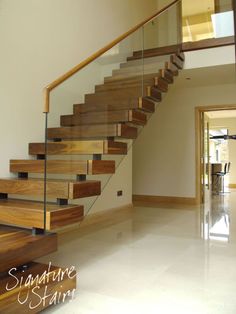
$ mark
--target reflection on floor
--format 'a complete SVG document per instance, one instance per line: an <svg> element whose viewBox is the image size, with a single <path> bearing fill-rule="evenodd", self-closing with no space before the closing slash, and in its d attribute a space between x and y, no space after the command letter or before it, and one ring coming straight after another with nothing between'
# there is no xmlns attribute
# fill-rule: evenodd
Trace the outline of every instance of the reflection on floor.
<svg viewBox="0 0 236 314"><path fill-rule="evenodd" d="M208 237L212 240L216 240L220 241L229 242L230 232L230 200L229 195L221 195L217 196L214 196L212 201L211 212L210 218L211 217L209 233Z"/></svg>
<svg viewBox="0 0 236 314"><path fill-rule="evenodd" d="M114 225L96 227L77 231L62 237L60 251L50 256L46 261L50 260L55 264L66 266L75 265L78 270L78 287L76 297L72 302L49 309L44 313L95 314L202 314L236 314L235 290L236 286L236 191L231 193L214 197L211 208L171 206L145 207L138 207L130 214L118 220L114 219Z"/></svg>

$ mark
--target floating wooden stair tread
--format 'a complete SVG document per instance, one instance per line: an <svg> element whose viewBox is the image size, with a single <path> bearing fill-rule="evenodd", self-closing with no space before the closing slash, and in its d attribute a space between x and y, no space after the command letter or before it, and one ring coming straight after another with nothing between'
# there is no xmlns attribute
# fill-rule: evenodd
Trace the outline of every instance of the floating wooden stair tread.
<svg viewBox="0 0 236 314"><path fill-rule="evenodd" d="M88 104L98 104L96 105L107 103L111 103L115 100L131 103L131 102L135 102L137 98L138 99L143 96L145 97L146 95L146 88L142 88L142 86L135 86L137 87L125 88L119 90L107 91L91 94L89 94L85 95L85 103Z"/></svg>
<svg viewBox="0 0 236 314"><path fill-rule="evenodd" d="M175 54L184 61L185 59L184 53L180 51L178 45L172 45L170 46L162 47L158 48L146 49L143 51L136 51L134 52L132 57L128 57L127 59L128 61L135 60L143 58L147 58L165 55Z"/></svg>
<svg viewBox="0 0 236 314"><path fill-rule="evenodd" d="M172 84L174 80L173 79L174 74L169 71L169 73L168 77L166 77L165 72L162 71L166 69L168 70L170 63L167 62L167 64L163 64L162 68L160 70L159 68L158 74L156 74L157 70L156 68L156 73L153 69L153 71L149 71L152 73L145 73L144 75L142 72L136 73L131 73L128 75L110 76L105 78L105 85L110 84L121 84L121 82L125 82L123 83L126 84L126 82L133 82L131 81L135 78L137 78L139 81L143 74L144 78L146 77L160 77L164 79L170 84Z"/></svg>
<svg viewBox="0 0 236 314"><path fill-rule="evenodd" d="M160 71L161 76L168 84L172 84L174 81L174 73L173 75L172 71L170 71L167 69L163 69L161 70Z"/></svg>
<svg viewBox="0 0 236 314"><path fill-rule="evenodd" d="M16 314L14 313L23 314L28 313L35 314L40 312L50 306L50 300L53 307L54 305L53 301L56 300L55 304L58 304L72 299L73 291L76 287L76 271L72 269L70 274L68 270L59 267L38 263L31 263L21 268L18 268L10 273L15 277L6 274L0 278L0 313L5 314ZM16 285L18 279L19 283L17 287L9 291L7 287L10 289ZM18 300L18 295L21 299L20 300L25 301L22 305ZM44 296L48 296L44 300ZM30 301L31 303L31 309L30 309ZM20 288L21 281L22 283Z"/></svg>
<svg viewBox="0 0 236 314"><path fill-rule="evenodd" d="M130 60L125 63L120 64L120 68L122 69L131 67L135 67L140 66L145 68L147 65L152 64L155 66L157 64L161 66L163 66L163 65L166 61L170 61L170 60L173 55L174 54L170 54L166 55L149 57L148 59L142 60Z"/></svg>
<svg viewBox="0 0 236 314"><path fill-rule="evenodd" d="M92 196L101 195L101 185L100 181L83 181L63 180L47 179L47 198L74 199ZM1 193L21 195L27 195L44 196L44 179L0 179L0 189Z"/></svg>
<svg viewBox="0 0 236 314"><path fill-rule="evenodd" d="M118 137L132 139L137 138L137 128L133 127L123 124L100 124L96 125L91 125L70 127L52 128L48 128L48 139L78 139L97 138Z"/></svg>
<svg viewBox="0 0 236 314"><path fill-rule="evenodd" d="M61 126L74 126L78 125L97 124L111 123L128 122L133 123L131 124L145 125L147 121L147 115L142 112L135 110L118 110L114 111L104 111L93 113L86 113L74 115L67 115L61 116Z"/></svg>
<svg viewBox="0 0 236 314"><path fill-rule="evenodd" d="M147 97L148 97L154 101L155 102L160 102L162 99L162 95L160 91L157 87L153 86L148 88L147 89Z"/></svg>
<svg viewBox="0 0 236 314"><path fill-rule="evenodd" d="M143 85L144 87L149 86L153 86L155 83L155 77L157 77L160 75L157 73L155 74L148 74L142 77L139 76L135 76L123 79L105 81L105 83L100 85L96 85L95 90L96 94L98 92L104 92L118 90L123 90L129 88L138 88L142 91Z"/></svg>
<svg viewBox="0 0 236 314"><path fill-rule="evenodd" d="M97 85L95 88L95 93L104 92L121 90L121 91L127 88L135 88L139 87L141 89L145 90L146 87L151 86L160 87L160 91L167 92L168 88L168 83L164 80L161 77L160 72L153 74L148 74L143 76L143 81L140 80L140 76L135 76L124 79L110 80L106 81L103 85ZM161 86L160 83L163 83ZM163 87L162 89L164 83L164 90Z"/></svg>
<svg viewBox="0 0 236 314"><path fill-rule="evenodd" d="M47 142L47 155L73 155L86 154L84 155L91 154L101 154L105 155L110 154L127 154L127 144L122 142L118 142L107 140L100 140L96 141L76 141L54 142ZM45 155L45 143L29 143L29 155Z"/></svg>
<svg viewBox="0 0 236 314"><path fill-rule="evenodd" d="M162 69L167 61L162 61L164 62L156 62L144 64L144 66L141 62L139 65L129 66L120 69L114 70L113 69L112 76L122 78L124 78L136 75L140 75L140 78L144 73L144 75L148 74L152 74L158 72L158 70Z"/></svg>
<svg viewBox="0 0 236 314"><path fill-rule="evenodd" d="M73 160L47 160L47 173L52 174L72 174L77 175L81 174L85 175L106 174L113 174L115 171L115 161L111 160L81 160L77 161ZM44 173L44 160L10 160L10 171L17 173Z"/></svg>
<svg viewBox="0 0 236 314"><path fill-rule="evenodd" d="M150 74L154 73L161 69L166 68L172 71L175 76L178 75L178 69L182 69L183 67L183 60L179 58L179 57L175 55L171 55L171 57L167 60L160 62L155 62L156 58L152 58L147 61L143 64L138 61L132 61L128 62L126 66L120 69L116 70L113 71L113 78L124 79L134 76L134 75L139 76Z"/></svg>
<svg viewBox="0 0 236 314"><path fill-rule="evenodd" d="M136 109L142 110L142 111L151 113L155 111L155 104L150 100L145 98L139 97L140 98L128 99L130 100L113 99L110 101L104 101L103 103L99 103L99 104L96 102L88 104L75 104L74 107L74 114L85 113L90 112L111 111L115 110Z"/></svg>
<svg viewBox="0 0 236 314"><path fill-rule="evenodd" d="M157 102L161 101L162 98L161 93L158 89L152 88L156 86L149 86L149 85L143 88L139 87L127 88L119 89L111 91L106 91L88 95L87 96L86 100L88 104L94 103L99 104L103 104L105 99L109 101L113 101L114 99L118 99L122 97L125 97L125 99L129 100L129 93L133 98L133 96L142 94L143 98L148 97L152 97L153 101ZM155 84L155 80L153 84L154 85ZM137 97L140 98L142 97Z"/></svg>
<svg viewBox="0 0 236 314"><path fill-rule="evenodd" d="M159 71L157 70L158 71L149 74L137 75L136 76L135 72L133 76L124 77L122 78L110 76L104 78L104 84L102 85L97 85L95 89L96 89L102 86L118 86L126 88L130 85L138 86L142 86L142 82L148 82L152 83L154 78L159 76Z"/></svg>
<svg viewBox="0 0 236 314"><path fill-rule="evenodd" d="M126 80L117 80L108 82L102 85L97 85L95 89L96 93L113 91L119 91L121 92L128 87L129 88L137 88L139 87L141 91L143 88L143 92L146 92L147 88L155 86L156 87L162 92L167 92L168 88L168 84L164 79L160 77L160 74L156 74L155 76L151 74L152 75L146 75L146 77L148 76L152 76L149 78L144 78L143 85L140 84L140 81L135 82L135 77L131 77L134 79L133 81L128 79Z"/></svg>
<svg viewBox="0 0 236 314"><path fill-rule="evenodd" d="M171 63L172 63L179 69L183 69L184 61L182 59L175 55L171 55Z"/></svg>
<svg viewBox="0 0 236 314"><path fill-rule="evenodd" d="M8 271L10 268L19 266L46 255L51 253L57 250L57 234L49 234L33 236L31 233L31 230L27 230L14 227L11 227L0 225L0 273L3 272ZM0 297L1 299L1 292Z"/></svg>
<svg viewBox="0 0 236 314"><path fill-rule="evenodd" d="M179 72L178 67L174 64L171 62L166 62L165 65L165 69L172 73L174 76L178 76Z"/></svg>
<svg viewBox="0 0 236 314"><path fill-rule="evenodd" d="M9 224L13 224L21 227L28 228L35 228L44 229L44 204L41 202L10 199L6 199L4 200L0 200L0 223ZM78 222L83 218L83 206L79 205L73 205L59 206L55 204L47 204L46 209L46 229L51 230Z"/></svg>
<svg viewBox="0 0 236 314"><path fill-rule="evenodd" d="M156 87L159 91L167 93L165 92L168 92L168 82L164 79L161 77L155 77L155 80L154 87Z"/></svg>

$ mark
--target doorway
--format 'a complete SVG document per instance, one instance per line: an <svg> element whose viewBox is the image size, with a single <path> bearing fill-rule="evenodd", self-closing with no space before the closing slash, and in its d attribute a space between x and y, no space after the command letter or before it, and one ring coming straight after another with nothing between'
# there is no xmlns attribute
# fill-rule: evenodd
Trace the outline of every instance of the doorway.
<svg viewBox="0 0 236 314"><path fill-rule="evenodd" d="M226 166L226 161L230 163L230 160L227 161L224 154L224 161L219 154L219 150L215 151L215 155L211 157L212 148L210 145L210 137L213 137L213 130L216 125L212 125L211 120L218 119L221 123L218 124L217 129L221 129L221 132L226 132L225 129L228 130L227 126L220 121L220 119L234 118L236 122L236 105L220 105L214 106L198 107L195 109L196 137L196 203L201 204L207 203L211 200L212 194L212 169L211 165L215 158L221 166L220 172L224 172ZM234 182L230 182L229 187L234 188ZM219 182L223 182L220 177L220 181L218 181L218 192L221 188L219 186ZM236 134L231 128L228 132L233 132ZM234 147L236 147L236 141L235 143ZM235 152L236 155L236 149Z"/></svg>

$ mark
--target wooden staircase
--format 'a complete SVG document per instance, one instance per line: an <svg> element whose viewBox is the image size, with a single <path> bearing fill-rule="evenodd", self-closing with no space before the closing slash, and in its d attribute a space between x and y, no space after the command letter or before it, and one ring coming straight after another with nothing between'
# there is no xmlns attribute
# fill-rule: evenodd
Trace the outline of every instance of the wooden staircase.
<svg viewBox="0 0 236 314"><path fill-rule="evenodd" d="M184 61L184 54L180 52L176 54L157 57L145 58L145 69L142 84L140 80L142 68L136 54L125 63L121 65L119 70L114 70L112 76L104 79L104 84L95 86L95 94L89 94L85 96L85 103L73 105L73 114L61 116L59 127L48 128L47 133L48 140L47 147L47 155L56 158L47 160L47 173L51 175L73 175L74 179L48 179L46 186L47 197L52 199L52 203L47 204L46 213L46 233L39 234L44 227L44 203L40 201L33 201L31 197L44 197L44 181L41 175L44 173L45 143L29 143L29 154L35 159L23 160L10 160L10 172L16 175L15 177L0 179L0 271L0 313L26 313L24 308L16 301L16 293L9 294L4 288L7 280L7 270L16 266L19 277L22 271L22 265L27 268L27 273L42 274L46 266L38 263L30 263L34 260L57 250L57 235L51 231L79 222L83 219L84 209L82 205L69 205L68 201L78 199L101 195L101 181L87 180L86 176L110 174L115 174L115 161L102 159L102 156L111 155L127 155L127 144L124 139L135 139L138 134L138 129L146 125L150 114L154 113L156 104L162 101L162 94L168 92L169 86L182 68ZM63 280L62 292L75 288L77 282L67 277ZM92 155L90 159L66 160L59 157L68 156ZM50 304L46 303L35 310L31 309L29 313L37 313L45 308ZM49 284L51 291L56 291L57 285L52 280ZM23 195L28 200L16 198ZM32 178L31 174L41 176ZM43 288L43 284L39 287Z"/></svg>

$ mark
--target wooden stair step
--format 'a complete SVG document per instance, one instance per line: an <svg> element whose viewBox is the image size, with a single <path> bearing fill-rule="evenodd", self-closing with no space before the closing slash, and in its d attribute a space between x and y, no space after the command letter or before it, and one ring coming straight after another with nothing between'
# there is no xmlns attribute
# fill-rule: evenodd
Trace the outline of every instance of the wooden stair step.
<svg viewBox="0 0 236 314"><path fill-rule="evenodd" d="M65 180L61 180L47 179L47 198L72 199L82 198L86 197L100 195L101 193L101 181L85 181ZM44 179L32 179L34 178L26 179L13 179L0 179L0 193L8 194L23 195L44 196Z"/></svg>
<svg viewBox="0 0 236 314"><path fill-rule="evenodd" d="M32 261L46 255L56 251L57 249L57 234L49 234L49 233L41 235L33 236L30 230L22 229L16 227L12 227L0 225L0 273L7 271L13 267L16 267ZM2 295L0 291L0 301Z"/></svg>
<svg viewBox="0 0 236 314"><path fill-rule="evenodd" d="M91 104L96 103L97 105L102 104L109 102L110 104L113 100L118 101L116 100L121 100L125 101L129 103L142 96L146 96L146 89L143 89L142 86L135 86L137 87L128 88L124 88L119 90L111 91L107 91L96 93L90 94L86 94L85 97L85 103L87 104Z"/></svg>
<svg viewBox="0 0 236 314"><path fill-rule="evenodd" d="M11 224L26 228L35 228L44 229L44 202L29 201L12 199L5 199L0 201L0 223L5 224ZM72 224L80 221L83 217L83 206L79 205L71 205L59 206L55 204L48 203L46 209L46 229L51 230Z"/></svg>
<svg viewBox="0 0 236 314"><path fill-rule="evenodd" d="M155 77L155 81L154 86L155 87L161 92L165 92L164 93L168 92L168 82L166 80L159 76L160 77Z"/></svg>
<svg viewBox="0 0 236 314"><path fill-rule="evenodd" d="M137 51L134 52L132 57L128 57L127 59L128 61L135 60L142 58L148 58L158 56L173 54L175 54L182 58L183 62L184 60L184 53L180 50L179 45L172 45L163 47L155 48L154 48Z"/></svg>
<svg viewBox="0 0 236 314"><path fill-rule="evenodd" d="M100 85L96 85L95 88L95 93L103 92L116 91L120 91L124 90L128 88L130 89L137 88L141 91L147 87L149 86L153 86L155 83L155 75L151 74L147 74L145 79L144 77L142 83L141 77L138 76L130 77L126 79L117 80L113 81L108 81L105 83Z"/></svg>
<svg viewBox="0 0 236 314"><path fill-rule="evenodd" d="M171 63L172 63L179 69L183 69L184 61L176 55L171 55L171 60L170 58Z"/></svg>
<svg viewBox="0 0 236 314"><path fill-rule="evenodd" d="M98 125L91 125L70 127L48 128L48 139L76 139L97 138L118 137L132 139L137 138L137 128L125 125L125 124L102 124Z"/></svg>
<svg viewBox="0 0 236 314"><path fill-rule="evenodd" d="M121 79L119 78L108 77L105 79L105 83L102 85L97 85L95 91L96 89L96 92L113 90L122 89L127 86L130 87L140 86L140 76L132 76L130 77ZM156 87L162 92L167 92L168 90L168 82L162 77L162 73L159 71L158 73L148 74L144 75L143 78L144 83L143 83L145 87L151 86L155 86Z"/></svg>
<svg viewBox="0 0 236 314"><path fill-rule="evenodd" d="M78 125L97 124L111 123L128 122L135 124L141 125L145 125L147 121L147 115L142 112L135 110L117 110L115 111L95 112L72 115L67 115L61 116L61 126L74 126Z"/></svg>
<svg viewBox="0 0 236 314"><path fill-rule="evenodd" d="M111 160L47 160L47 173L52 174L71 174L78 175L82 174L84 175L107 174L111 174L115 173L115 161ZM45 164L44 160L10 160L10 172L19 173L44 173Z"/></svg>
<svg viewBox="0 0 236 314"><path fill-rule="evenodd" d="M147 88L147 97L148 97L154 101L156 102L160 102L162 99L162 95L158 88L154 86L152 87Z"/></svg>
<svg viewBox="0 0 236 314"><path fill-rule="evenodd" d="M172 84L174 81L174 76L172 72L167 69L162 69L161 71L160 69L160 74L163 80L165 80L168 84Z"/></svg>
<svg viewBox="0 0 236 314"><path fill-rule="evenodd" d="M165 88L164 90L160 89L162 91L166 92L167 90L168 84L172 84L174 81L174 75L172 72L168 70L169 65L168 61L166 64L163 64L163 68L158 71L158 73L145 74L143 75L144 79L147 78L154 77L154 86L159 87L159 80L163 80L165 83ZM129 76L125 78L121 77L107 77L105 80L105 85L108 84L115 84L121 84L122 81L124 85L126 82L133 81L135 81L136 78L140 79L140 77L141 76L133 74L136 76ZM177 68L173 69L176 70L176 69Z"/></svg>
<svg viewBox="0 0 236 314"><path fill-rule="evenodd" d="M118 70L114 70L113 73L113 77L116 78L121 79L130 77L135 75L138 76L154 73L159 70L166 69L172 72L174 76L178 76L178 67L170 61L163 62L159 63L148 63L144 65L146 66L136 66L124 68ZM179 64L184 62L179 59L178 65ZM177 64L177 60L176 57L174 60L175 60Z"/></svg>
<svg viewBox="0 0 236 314"><path fill-rule="evenodd" d="M126 88L136 88L142 85L138 79L139 77L135 76L137 77L133 77L125 79L112 81L106 83L102 85L97 85L95 89L95 93L122 90ZM151 74L145 75L143 83L143 86L144 90L149 87L155 86L156 87L162 92L167 92L168 90L168 83L164 80L161 78L159 73L154 74L156 75Z"/></svg>
<svg viewBox="0 0 236 314"><path fill-rule="evenodd" d="M148 58L157 56L168 55L173 53L178 49L176 45L174 45L170 46L157 48L152 48L143 50L135 51L133 52L133 56L127 58L127 61L129 61L145 58L145 59Z"/></svg>
<svg viewBox="0 0 236 314"><path fill-rule="evenodd" d="M141 73L141 75L146 74L155 73L164 66L165 62L171 61L170 60L170 58L164 59L160 61L155 58L151 58L151 59L144 60L144 62L135 61L127 62L122 68L113 70L112 73L113 77L122 73L124 74L128 74L134 72ZM154 71L156 72L146 72L147 69Z"/></svg>
<svg viewBox="0 0 236 314"><path fill-rule="evenodd" d="M126 68L139 66L144 67L149 64L154 64L152 65L159 64L163 65L166 61L170 61L172 54L166 54L168 55L156 56L150 57L143 60L142 59L134 60L129 60L125 63L120 64L120 68L122 69Z"/></svg>
<svg viewBox="0 0 236 314"><path fill-rule="evenodd" d="M140 98L136 98L128 100L113 99L113 100L108 102L104 100L104 103L99 104L95 103L95 102L88 105L89 104L75 104L73 110L74 114L77 114L90 112L109 111L117 110L134 109L138 109L147 112L153 113L155 110L155 104L150 100L143 97L138 97Z"/></svg>
<svg viewBox="0 0 236 314"><path fill-rule="evenodd" d="M165 65L165 69L172 73L174 76L178 76L179 72L178 67L174 64L171 62L166 62Z"/></svg>
<svg viewBox="0 0 236 314"><path fill-rule="evenodd" d="M28 313L35 314L41 312L50 306L52 307L60 303L64 303L68 299L69 302L72 298L76 288L76 280L77 274L75 269L71 266L67 269L56 266L52 266L51 264L32 263L12 270L10 274L5 274L0 277L0 313L9 314L16 314L14 313L23 314ZM18 296L22 302L18 302Z"/></svg>
<svg viewBox="0 0 236 314"><path fill-rule="evenodd" d="M133 84L141 86L142 84L142 79L145 83L145 81L149 82L153 82L153 80L154 78L159 76L159 71L157 71L154 73L139 75L134 74L133 76L123 77L125 78L119 78L111 76L105 77L104 80L104 84L102 85L96 85L99 86L110 86L114 85L115 86L120 85L120 87L124 86L125 87L127 83L129 85Z"/></svg>
<svg viewBox="0 0 236 314"><path fill-rule="evenodd" d="M113 69L112 76L114 77L121 78L125 78L130 77L135 75L137 76L138 75L141 77L143 75L156 73L157 72L165 66L165 62L157 62L153 63L148 63L143 66L143 65L132 66L120 69L114 70Z"/></svg>
<svg viewBox="0 0 236 314"><path fill-rule="evenodd" d="M94 141L76 141L54 142L47 142L47 155L72 155L85 154L83 155L92 154L101 154L105 155L112 154L118 154L123 155L127 154L127 144L122 142L117 142L109 140L102 140ZM45 155L45 143L29 143L29 155Z"/></svg>
<svg viewBox="0 0 236 314"><path fill-rule="evenodd" d="M135 99L135 97L140 98L141 98L140 94L141 95L145 98L145 97L150 96L152 97L154 101L159 102L161 98L161 93L162 92L158 91L158 96L156 97L157 94L155 93L152 95L150 95L151 87L153 86L146 86L143 90L138 87L139 88L125 88L118 90L110 91L106 91L93 94L87 94L85 97L85 103L89 105L92 104L96 104L98 105L103 104L106 102L112 103L115 99L115 101L122 99L128 102L129 103Z"/></svg>
<svg viewBox="0 0 236 314"><path fill-rule="evenodd" d="M179 49L179 51L174 54L183 61L185 61L185 53Z"/></svg>

